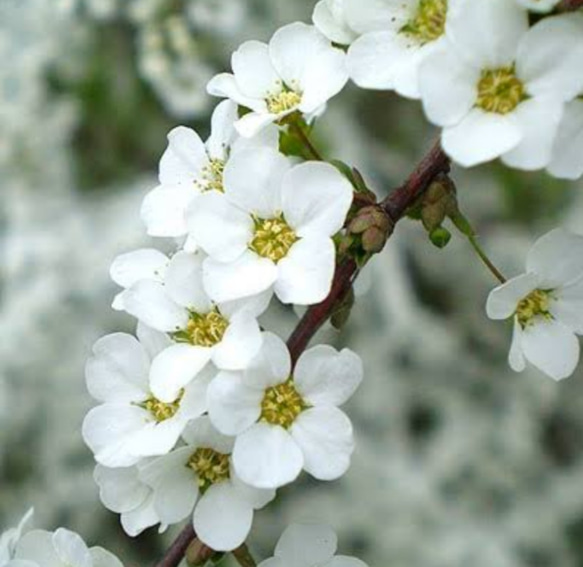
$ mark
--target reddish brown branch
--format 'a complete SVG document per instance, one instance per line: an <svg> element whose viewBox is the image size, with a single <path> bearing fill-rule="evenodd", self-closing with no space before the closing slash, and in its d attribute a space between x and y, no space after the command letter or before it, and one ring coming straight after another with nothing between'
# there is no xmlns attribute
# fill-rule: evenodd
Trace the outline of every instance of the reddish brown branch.
<svg viewBox="0 0 583 567"><path fill-rule="evenodd" d="M350 290L352 283L357 276L358 270L355 261L351 259L345 259L337 267L330 294L322 303L310 307L304 315L290 336L287 343L294 363L305 349L314 335L333 313L335 309ZM450 161L441 148L438 142L420 163L404 184L390 193L381 205L391 218L395 224L402 218L406 211L428 187L437 175L449 171Z"/></svg>
<svg viewBox="0 0 583 567"><path fill-rule="evenodd" d="M558 6L558 10L562 12L574 11L578 9L583 8L583 0L562 0Z"/></svg>
<svg viewBox="0 0 583 567"><path fill-rule="evenodd" d="M170 546L161 560L155 567L177 567L184 557L186 551L191 542L195 539L196 535L191 522L188 523Z"/></svg>
<svg viewBox="0 0 583 567"><path fill-rule="evenodd" d="M320 327L330 318L336 308L349 291L358 271L355 261L349 258L342 261L337 267L330 294L323 302L309 308L292 333L287 343L294 362L296 361ZM449 171L450 161L437 143L419 164L405 183L400 187L396 189L380 204L395 223L401 219L406 211L427 188L438 174ZM190 522L178 536L156 567L176 567L183 558L187 548L196 536Z"/></svg>

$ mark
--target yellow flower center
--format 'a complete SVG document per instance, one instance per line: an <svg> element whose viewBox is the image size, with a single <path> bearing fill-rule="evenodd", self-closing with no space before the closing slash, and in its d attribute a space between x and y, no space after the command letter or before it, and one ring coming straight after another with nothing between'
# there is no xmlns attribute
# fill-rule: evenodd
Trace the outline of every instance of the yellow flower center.
<svg viewBox="0 0 583 567"><path fill-rule="evenodd" d="M285 89L276 94L272 94L267 97L265 101L267 106L267 109L270 114L275 114L277 115L294 109L301 103L302 95L294 90Z"/></svg>
<svg viewBox="0 0 583 567"><path fill-rule="evenodd" d="M254 236L248 247L260 256L268 258L277 263L288 254L291 247L298 239L294 231L287 223L282 214L274 218L266 219L254 217Z"/></svg>
<svg viewBox="0 0 583 567"><path fill-rule="evenodd" d="M300 413L302 413L308 406L296 389L292 377L286 382L270 388L266 390L261 405L261 413L260 420L273 425L278 425L288 429L294 422Z"/></svg>
<svg viewBox="0 0 583 567"><path fill-rule="evenodd" d="M448 0L420 0L417 13L400 31L417 39L422 45L436 40L444 34L447 14Z"/></svg>
<svg viewBox="0 0 583 567"><path fill-rule="evenodd" d="M230 459L229 455L221 453L211 448L198 448L191 456L188 461L186 466L194 471L196 475L199 488L204 493L210 486L230 479Z"/></svg>
<svg viewBox="0 0 583 567"><path fill-rule="evenodd" d="M154 418L159 423L170 419L176 415L180 407L180 403L184 394L184 390L181 390L178 397L175 401L169 403L165 403L152 396L144 402L140 404L140 407L150 412L150 413Z"/></svg>
<svg viewBox="0 0 583 567"><path fill-rule="evenodd" d="M500 114L504 115L510 113L520 104L528 98L522 81L516 76L514 67L510 66L491 70L486 70L482 72L481 77L478 83L478 95L476 106L488 112Z"/></svg>
<svg viewBox="0 0 583 567"><path fill-rule="evenodd" d="M537 317L543 317L546 319L553 319L552 314L550 312L551 293L548 291L537 289L532 292L520 301L516 310L516 314L518 321L523 329Z"/></svg>
<svg viewBox="0 0 583 567"><path fill-rule="evenodd" d="M203 314L195 312L190 312L190 317L185 329L177 332L172 335L177 342L185 342L195 346L211 347L219 343L222 339L229 325L228 321L215 306L210 312Z"/></svg>
<svg viewBox="0 0 583 567"><path fill-rule="evenodd" d="M223 181L223 176L225 165L225 161L217 158L212 158L207 165L203 168L201 178L202 176L202 182L195 182L202 192L213 190L223 193L224 192Z"/></svg>

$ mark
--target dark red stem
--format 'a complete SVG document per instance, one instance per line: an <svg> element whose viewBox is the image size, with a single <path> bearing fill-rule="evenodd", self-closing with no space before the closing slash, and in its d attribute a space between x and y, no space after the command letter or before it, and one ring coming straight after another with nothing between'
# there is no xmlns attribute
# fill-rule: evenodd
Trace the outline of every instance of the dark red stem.
<svg viewBox="0 0 583 567"><path fill-rule="evenodd" d="M170 546L161 560L156 565L156 567L177 567L182 560L190 543L195 539L196 535L191 522L188 523Z"/></svg>

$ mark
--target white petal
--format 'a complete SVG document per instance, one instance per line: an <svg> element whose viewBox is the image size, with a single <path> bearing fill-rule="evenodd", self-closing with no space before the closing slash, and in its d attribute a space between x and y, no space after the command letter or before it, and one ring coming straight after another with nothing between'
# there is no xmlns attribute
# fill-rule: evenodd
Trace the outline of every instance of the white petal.
<svg viewBox="0 0 583 567"><path fill-rule="evenodd" d="M140 407L124 404L107 404L93 408L88 413L83 421L82 432L83 438L85 442L95 454L95 458L100 464L110 467L127 467L135 464L139 459L132 451L132 441L135 436L149 420L148 413Z"/></svg>
<svg viewBox="0 0 583 567"><path fill-rule="evenodd" d="M512 279L492 290L487 298L486 311L489 318L495 320L501 320L506 319L512 316L516 310L518 303L530 293L536 289L538 284L538 279L534 273L527 273Z"/></svg>
<svg viewBox="0 0 583 567"><path fill-rule="evenodd" d="M272 489L293 482L301 471L304 459L298 446L289 433L281 427L270 425L266 423L258 423L237 437L232 458L236 473L243 482L257 488Z"/></svg>
<svg viewBox="0 0 583 567"><path fill-rule="evenodd" d="M133 336L123 333L114 333L98 340L93 347L93 356L87 361L85 372L87 387L91 395L97 400L107 402L131 402L142 401L147 397L148 385L149 358L144 348Z"/></svg>
<svg viewBox="0 0 583 567"><path fill-rule="evenodd" d="M359 0L344 0L344 8L346 13L346 17L352 28L359 33L365 33L373 31L388 30L394 33L399 32L402 28L415 14L418 5L416 1L390 0L368 0L365 4Z"/></svg>
<svg viewBox="0 0 583 567"><path fill-rule="evenodd" d="M342 228L353 199L353 188L349 181L335 168L328 164L316 162L307 162L296 166L288 172L283 181L282 194L282 202L285 219L299 237L314 236L332 236Z"/></svg>
<svg viewBox="0 0 583 567"><path fill-rule="evenodd" d="M503 162L512 167L527 170L534 170L546 167L551 162L553 143L563 112L563 104L559 100L540 97L526 100L518 106L514 114L522 133L522 140L514 149L502 156Z"/></svg>
<svg viewBox="0 0 583 567"><path fill-rule="evenodd" d="M343 0L320 0L315 6L312 19L316 27L329 39L335 43L343 45L348 45L358 36L349 26L343 13Z"/></svg>
<svg viewBox="0 0 583 567"><path fill-rule="evenodd" d="M553 175L560 178L575 180L583 176L583 100L577 99L567 105L554 143L553 158L549 167L549 172Z"/></svg>
<svg viewBox="0 0 583 567"><path fill-rule="evenodd" d="M212 191L204 194L195 203L196 207L190 209L188 213L188 220L189 230L198 244L208 254L220 262L231 262L240 256L246 249L248 243L252 237L253 222L250 216L233 205L225 195Z"/></svg>
<svg viewBox="0 0 583 567"><path fill-rule="evenodd" d="M468 64L453 46L444 42L424 59L419 68L419 88L426 115L431 122L440 126L452 126L460 122L469 112L477 100L477 86L480 75L480 69Z"/></svg>
<svg viewBox="0 0 583 567"><path fill-rule="evenodd" d="M252 296L268 290L276 280L278 271L276 265L269 259L260 257L252 251L247 251L234 262L226 263L221 263L210 258L205 259L203 270L203 279L205 288L213 300L218 303Z"/></svg>
<svg viewBox="0 0 583 567"><path fill-rule="evenodd" d="M64 528L58 528L53 535L53 544L57 554L64 565L78 567L92 567L91 555L87 546L81 537L77 534Z"/></svg>
<svg viewBox="0 0 583 567"><path fill-rule="evenodd" d="M219 303L218 308L221 313L227 318L231 318L238 314L245 313L256 318L263 314L268 308L273 294L272 290L267 290L256 295L245 298Z"/></svg>
<svg viewBox="0 0 583 567"><path fill-rule="evenodd" d="M168 135L168 147L162 157L160 163L159 177L162 184L172 185L179 184L191 185L196 178L200 176L202 170L208 162L208 158L204 144L198 135L194 130L183 126L179 126L170 131Z"/></svg>
<svg viewBox="0 0 583 567"><path fill-rule="evenodd" d="M519 43L528 29L528 13L514 1L502 0L490 0L483 2L475 2L471 0L464 0L449 7L446 29L447 36L452 40L460 54L479 67L494 69L511 65L514 61Z"/></svg>
<svg viewBox="0 0 583 567"><path fill-rule="evenodd" d="M292 426L291 431L292 436L301 449L304 457L304 469L318 480L334 480L342 476L349 468L351 455L354 450L354 442L352 424L343 412L337 408L330 406L322 406L308 409L300 414Z"/></svg>
<svg viewBox="0 0 583 567"><path fill-rule="evenodd" d="M178 237L187 233L186 214L188 207L200 194L199 189L193 183L189 185L163 185L159 186L147 194L143 201L140 212L142 220L146 227L149 235L159 237Z"/></svg>
<svg viewBox="0 0 583 567"><path fill-rule="evenodd" d="M221 372L213 380L209 386L207 396L209 416L215 427L225 435L236 435L246 430L259 419L261 412L261 402L264 394L261 390L249 388L243 384L240 374L231 372Z"/></svg>
<svg viewBox="0 0 583 567"><path fill-rule="evenodd" d="M243 375L243 381L249 387L263 391L268 388L284 382L290 377L291 369L291 357L288 349L285 343L275 334L268 332L263 332L263 345L258 354L251 362L248 368Z"/></svg>
<svg viewBox="0 0 583 567"><path fill-rule="evenodd" d="M265 106L263 100L247 96L241 92L233 75L229 73L221 73L210 80L207 86L207 92L213 96L226 97L243 106L248 108L257 109Z"/></svg>
<svg viewBox="0 0 583 567"><path fill-rule="evenodd" d="M188 312L171 299L167 293L164 286L160 283L148 280L143 280L128 288L124 300L126 311L147 325L159 331L166 332L173 332L185 327L188 321Z"/></svg>
<svg viewBox="0 0 583 567"><path fill-rule="evenodd" d="M519 4L532 11L544 13L552 10L552 8L561 0L516 0Z"/></svg>
<svg viewBox="0 0 583 567"><path fill-rule="evenodd" d="M192 447L184 447L157 459L141 469L142 480L154 489L154 507L162 523L172 524L182 520L192 513L196 501L199 493L196 475L186 464L190 456L194 451Z"/></svg>
<svg viewBox="0 0 583 567"><path fill-rule="evenodd" d="M233 451L234 438L221 434L213 425L208 416L204 416L190 422L183 435L184 440L193 447L207 447L224 454L229 454Z"/></svg>
<svg viewBox="0 0 583 567"><path fill-rule="evenodd" d="M304 352L300 357L294 370L294 382L298 391L307 402L314 406L327 405L339 406L345 403L354 393L362 381L363 375L362 361L358 355L348 349L344 349L340 352L327 345L319 345Z"/></svg>
<svg viewBox="0 0 583 567"><path fill-rule="evenodd" d="M194 511L194 529L201 541L216 551L230 551L242 545L250 532L253 519L253 510L247 501L241 498L230 482L223 482L210 487L200 500Z"/></svg>
<svg viewBox="0 0 583 567"><path fill-rule="evenodd" d="M580 278L578 281L556 292L557 298L551 303L550 310L555 318L578 334L583 334L583 278Z"/></svg>
<svg viewBox="0 0 583 567"><path fill-rule="evenodd" d="M236 474L233 466L231 466L231 482L242 500L243 498L254 510L259 510L265 506L275 498L276 491L272 489L267 490L265 489L258 489L245 484Z"/></svg>
<svg viewBox="0 0 583 567"><path fill-rule="evenodd" d="M526 263L527 270L536 273L542 281L538 285L543 289L553 288L575 282L583 275L583 237L561 229L555 229L538 239L529 252Z"/></svg>
<svg viewBox="0 0 583 567"><path fill-rule="evenodd" d="M256 319L243 311L232 318L221 342L217 344L213 351L212 358L213 362L219 369L232 370L238 370L246 368L252 360L258 353L263 341L259 325Z"/></svg>
<svg viewBox="0 0 583 567"><path fill-rule="evenodd" d="M521 130L514 115L512 114L503 115L485 112L475 107L458 125L444 129L442 136L442 142L444 150L456 162L465 167L471 167L494 159L508 152L517 146L522 138Z"/></svg>
<svg viewBox="0 0 583 567"><path fill-rule="evenodd" d="M583 91L583 73L581 73L581 61L583 57L583 17L579 14L567 14L545 19L530 29L520 44L516 62L516 71L519 78L525 82L530 95L550 95L565 101L572 99Z"/></svg>
<svg viewBox="0 0 583 567"><path fill-rule="evenodd" d="M556 381L569 377L573 372L578 364L580 347L577 338L572 331L557 321L541 319L523 329L522 347L523 345L524 355L529 362Z"/></svg>
<svg viewBox="0 0 583 567"><path fill-rule="evenodd" d="M185 252L178 252L171 260L168 266L165 281L166 290L169 297L179 305L200 313L205 313L211 310L212 303L203 288L202 275L202 270L203 258L202 254L189 254Z"/></svg>
<svg viewBox="0 0 583 567"><path fill-rule="evenodd" d="M158 423L154 421L147 424L138 432L132 438L131 449L131 453L139 457L147 457L158 456L166 454L173 449L186 425L186 421L175 417Z"/></svg>
<svg viewBox="0 0 583 567"><path fill-rule="evenodd" d="M274 149L268 148L253 148L238 152L232 156L225 168L224 175L225 192L230 201L245 211L266 219L274 217L281 209L281 187L283 177L290 168L290 161L284 156Z"/></svg>
<svg viewBox="0 0 583 567"><path fill-rule="evenodd" d="M293 245L286 256L277 264L278 276L275 285L275 293L283 303L291 303L301 305L310 305L318 303L324 300L330 292L335 268L335 248L331 239L311 236L300 240Z"/></svg>
<svg viewBox="0 0 583 567"><path fill-rule="evenodd" d="M232 67L237 85L241 93L248 97L254 98L265 99L272 92L276 91L280 85L280 78L275 69L270 59L268 46L264 43L257 41L247 41L240 46L232 55Z"/></svg>
<svg viewBox="0 0 583 567"><path fill-rule="evenodd" d="M24 535L18 543L15 555L15 559L20 560L26 560L35 563L40 567L62 567L62 564L54 548L51 532L43 530L33 530Z"/></svg>
<svg viewBox="0 0 583 567"><path fill-rule="evenodd" d="M119 559L114 555L110 552L100 547L94 547L89 550L92 562L92 567L123 567L123 565Z"/></svg>
<svg viewBox="0 0 583 567"><path fill-rule="evenodd" d="M172 344L172 341L168 335L164 333L151 328L139 321L136 330L136 334L140 342L148 354L151 361L163 350Z"/></svg>
<svg viewBox="0 0 583 567"><path fill-rule="evenodd" d="M279 115L271 114L264 108L261 112L251 112L246 114L235 123L235 127L240 136L247 138L252 138L258 136L276 121L284 117L286 114Z"/></svg>
<svg viewBox="0 0 583 567"><path fill-rule="evenodd" d="M150 384L151 390L155 397L164 402L172 402L177 398L181 389L197 376L210 360L212 355L212 349L210 348L181 343L173 345L160 353L153 361L150 372Z"/></svg>
<svg viewBox="0 0 583 567"><path fill-rule="evenodd" d="M110 276L113 281L122 287L126 288L143 279L162 280L166 267L169 261L166 255L155 249L140 249L116 257L110 268Z"/></svg>
<svg viewBox="0 0 583 567"><path fill-rule="evenodd" d="M150 494L150 489L143 483L139 480L137 467L115 468L108 468L101 465L96 465L93 477L100 490L100 498L103 504L110 510L117 513L122 513L130 511L144 503Z"/></svg>
<svg viewBox="0 0 583 567"><path fill-rule="evenodd" d="M136 536L146 529L161 522L153 506L153 493L151 493L149 497L139 506L131 511L121 514L121 523L125 532L132 537Z"/></svg>
<svg viewBox="0 0 583 567"><path fill-rule="evenodd" d="M227 159L228 150L234 142L237 137L234 127L234 123L238 118L238 109L237 104L230 100L225 100L218 104L214 110L211 119L211 133L206 145L209 155L213 158L223 160Z"/></svg>
<svg viewBox="0 0 583 567"><path fill-rule="evenodd" d="M291 524L284 532L280 538L275 549L275 556L286 560L289 564L294 566L321 565L328 565L328 561L334 556L337 548L337 537L332 528L326 525L308 524Z"/></svg>
<svg viewBox="0 0 583 567"><path fill-rule="evenodd" d="M200 372L195 379L190 382L185 388L176 417L186 422L198 417L207 411L207 391L209 385L216 375L216 370L208 367Z"/></svg>
<svg viewBox="0 0 583 567"><path fill-rule="evenodd" d="M341 556L336 556L328 563L327 563L326 567L367 567L367 565L362 561L358 559L353 557Z"/></svg>

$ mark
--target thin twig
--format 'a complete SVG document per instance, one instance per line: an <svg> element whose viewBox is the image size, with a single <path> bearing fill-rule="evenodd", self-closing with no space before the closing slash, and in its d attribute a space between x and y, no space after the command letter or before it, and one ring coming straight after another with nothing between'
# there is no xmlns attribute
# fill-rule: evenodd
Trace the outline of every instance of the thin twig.
<svg viewBox="0 0 583 567"><path fill-rule="evenodd" d="M192 541L195 539L196 535L191 522L188 523L167 550L163 557L156 565L156 567L177 567L184 557L186 550Z"/></svg>
<svg viewBox="0 0 583 567"><path fill-rule="evenodd" d="M317 161L324 161L322 156L317 149L313 144L308 136L303 129L301 125L296 122L291 122L290 126L293 131L297 136L306 148L311 158Z"/></svg>
<svg viewBox="0 0 583 567"><path fill-rule="evenodd" d="M578 9L583 8L583 0L562 0L557 7L558 11L564 12L573 11Z"/></svg>

